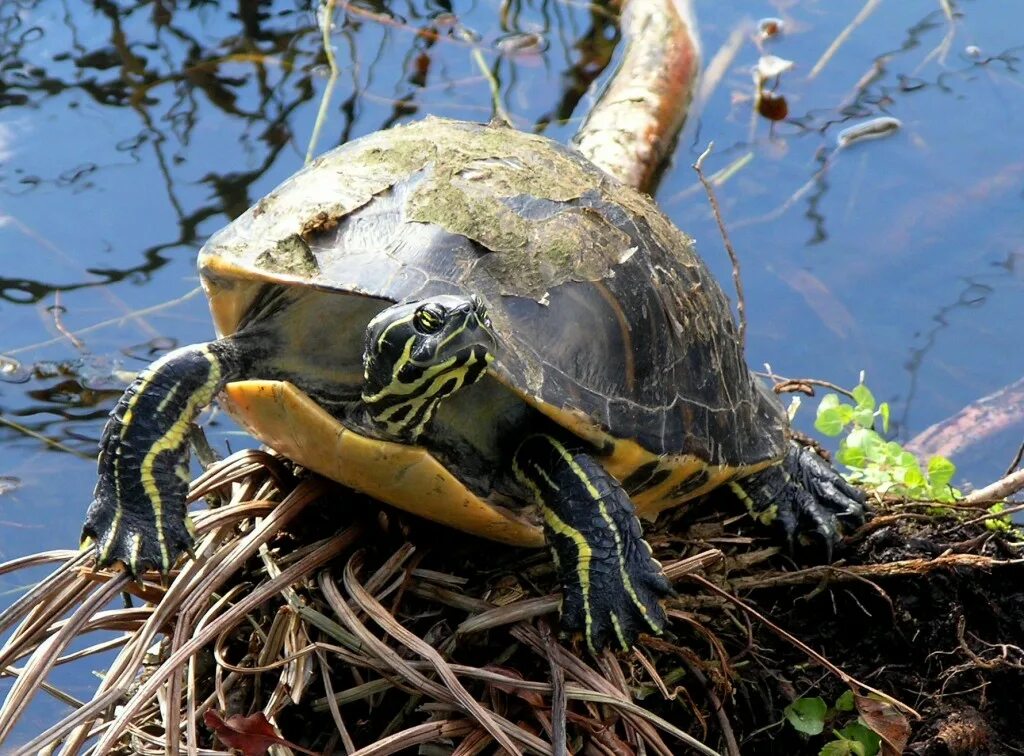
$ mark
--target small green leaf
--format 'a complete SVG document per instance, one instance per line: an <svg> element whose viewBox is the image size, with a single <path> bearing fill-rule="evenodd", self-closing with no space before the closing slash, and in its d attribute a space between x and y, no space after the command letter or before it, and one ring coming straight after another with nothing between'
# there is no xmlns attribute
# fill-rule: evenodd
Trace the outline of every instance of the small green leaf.
<svg viewBox="0 0 1024 756"><path fill-rule="evenodd" d="M828 393L820 400L817 412L820 414L824 410L837 408L839 404L839 396L835 393Z"/></svg>
<svg viewBox="0 0 1024 756"><path fill-rule="evenodd" d="M845 440L846 447L863 450L871 432L864 428L854 428L849 434Z"/></svg>
<svg viewBox="0 0 1024 756"><path fill-rule="evenodd" d="M925 487L927 482L923 474L917 466L904 468L900 471L903 473L902 478L904 485L910 488L920 488Z"/></svg>
<svg viewBox="0 0 1024 756"><path fill-rule="evenodd" d="M950 482L956 471L956 465L949 460L941 456L932 456L928 462L928 478L931 485L937 487L946 485Z"/></svg>
<svg viewBox="0 0 1024 756"><path fill-rule="evenodd" d="M824 700L819 697L804 697L796 700L784 709L784 716L796 730L808 735L817 735L824 731L824 723L828 708Z"/></svg>
<svg viewBox="0 0 1024 756"><path fill-rule="evenodd" d="M872 428L874 423L874 412L867 408L857 407L853 412L853 420L857 426L864 428Z"/></svg>
<svg viewBox="0 0 1024 756"><path fill-rule="evenodd" d="M866 458L862 449L850 446L844 441L837 452L835 457L837 461L851 468L862 468L865 466Z"/></svg>
<svg viewBox="0 0 1024 756"><path fill-rule="evenodd" d="M842 419L838 408L832 408L823 410L819 409L817 416L815 420L815 428L824 435L833 437L838 435L842 432L845 425Z"/></svg>
<svg viewBox="0 0 1024 756"><path fill-rule="evenodd" d="M873 412L876 405L875 399L871 391L865 385L861 384L854 388L851 392L859 410L867 410Z"/></svg>
<svg viewBox="0 0 1024 756"><path fill-rule="evenodd" d="M855 702L853 690L847 690L835 701L835 708L839 711L853 711L855 708Z"/></svg>
<svg viewBox="0 0 1024 756"><path fill-rule="evenodd" d="M886 443L878 433L867 428L862 428L862 436L861 445L868 460L879 463L885 459L886 455Z"/></svg>
<svg viewBox="0 0 1024 756"><path fill-rule="evenodd" d="M890 413L890 408L888 403L884 402L879 405L879 415L882 421L882 425L883 433L889 433Z"/></svg>
<svg viewBox="0 0 1024 756"><path fill-rule="evenodd" d="M990 518L985 521L985 527L989 530L995 532L1006 532L1012 530L1012 522L1008 515ZM998 515L1006 509L1006 505L1001 501L987 508L989 513Z"/></svg>
<svg viewBox="0 0 1024 756"><path fill-rule="evenodd" d="M855 741L842 739L830 741L823 746L819 753L819 756L865 756L863 745Z"/></svg>
<svg viewBox="0 0 1024 756"><path fill-rule="evenodd" d="M837 736L842 737L861 746L861 752L862 756L876 756L880 749L881 743L881 739L879 735L862 723L858 721L849 725L842 729L836 732Z"/></svg>
<svg viewBox="0 0 1024 756"><path fill-rule="evenodd" d="M917 457L911 453L901 449L899 453L895 457L895 463L902 467L915 469L920 471L920 466Z"/></svg>

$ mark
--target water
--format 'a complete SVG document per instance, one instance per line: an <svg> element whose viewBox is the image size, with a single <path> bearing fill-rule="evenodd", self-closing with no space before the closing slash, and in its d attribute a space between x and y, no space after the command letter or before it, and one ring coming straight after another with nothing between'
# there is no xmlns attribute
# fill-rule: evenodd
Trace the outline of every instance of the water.
<svg viewBox="0 0 1024 756"><path fill-rule="evenodd" d="M750 362L790 377L810 376L852 386L863 369L878 398L892 402L897 434L903 440L1024 374L1024 352L1015 345L1024 283L1024 231L1020 225L1024 163L1019 136L1024 126L1023 5L977 1L956 3L959 16L951 27L936 0L885 2L857 28L813 80L807 73L860 7L844 3L699 2L696 8L707 61L740 25L769 15L784 19L784 34L764 43L765 52L796 62L778 84L789 114L777 123L753 114L751 70L759 51L748 37L696 118L690 120L656 194L666 213L693 236L723 284L729 282L729 262L691 165L712 139L709 174L750 155L718 192L743 267ZM95 447L104 418L130 373L170 347L211 338L212 330L193 263L201 241L302 165L327 74L314 10L291 3L94 3L6 0L0 10L0 354L18 361L0 363L0 419L0 443L0 561L43 549L74 547L93 483ZM576 0L448 5L444 0L410 0L390 8L365 1L336 17L332 38L341 71L317 150L428 113L483 121L491 117L490 90L466 45L451 39L451 13L476 33L516 125L566 141L588 106L587 86L604 72L617 41L607 14ZM1021 439L1020 424L959 456L960 479L985 483L1001 474ZM854 123L887 114L901 119L901 131L833 153L838 132ZM216 413L206 419L211 442L222 450L252 443ZM55 676L71 692L85 697L93 681L79 670ZM0 607L18 594L20 575L0 577ZM42 703L21 723L21 736L35 732L48 710ZM809 429L814 400L797 417Z"/></svg>

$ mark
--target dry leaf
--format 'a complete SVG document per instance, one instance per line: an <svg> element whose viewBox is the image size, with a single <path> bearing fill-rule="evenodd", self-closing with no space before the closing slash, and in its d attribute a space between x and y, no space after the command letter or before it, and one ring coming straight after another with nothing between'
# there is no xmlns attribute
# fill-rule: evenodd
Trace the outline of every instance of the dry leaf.
<svg viewBox="0 0 1024 756"><path fill-rule="evenodd" d="M856 706L859 713L868 727L881 737L882 741L881 756L899 756L904 752L910 733L910 725L905 716L891 705L883 701L858 695L855 699Z"/></svg>
<svg viewBox="0 0 1024 756"><path fill-rule="evenodd" d="M280 737L273 726L262 711L249 716L233 715L225 720L219 712L211 709L204 714L204 721L222 743L228 747L241 751L243 756L265 756L271 745L282 745L311 756L320 756L314 752L303 748Z"/></svg>

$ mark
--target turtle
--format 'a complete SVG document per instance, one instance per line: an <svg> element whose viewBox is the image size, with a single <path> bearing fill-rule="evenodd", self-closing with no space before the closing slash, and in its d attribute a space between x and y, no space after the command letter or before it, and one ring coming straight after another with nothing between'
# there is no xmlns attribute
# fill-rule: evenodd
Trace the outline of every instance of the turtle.
<svg viewBox="0 0 1024 756"><path fill-rule="evenodd" d="M477 536L524 547L548 546L562 590L562 630L582 635L590 650L631 646L641 632L661 633L671 586L643 536L641 521L728 484L760 521L777 523L787 540L814 534L830 546L865 517L864 495L814 452L796 443L779 398L747 368L728 300L687 237L643 194L617 182L568 146L497 123L485 124L430 118L364 136L323 154L211 237L199 252L198 267L218 338L171 351L142 371L117 402L101 435L97 483L83 529L83 544L96 547L98 565L120 564L134 575L153 567L166 574L192 546L185 505L191 424L199 411L216 399L255 437L300 465L391 505Z"/></svg>

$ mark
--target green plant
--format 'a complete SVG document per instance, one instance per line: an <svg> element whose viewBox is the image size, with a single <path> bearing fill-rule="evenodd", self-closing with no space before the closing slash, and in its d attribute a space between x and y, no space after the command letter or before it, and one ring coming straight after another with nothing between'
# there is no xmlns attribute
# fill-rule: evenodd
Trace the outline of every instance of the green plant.
<svg viewBox="0 0 1024 756"><path fill-rule="evenodd" d="M1000 515L1006 508L1005 502L998 502L989 507L987 511L991 514L1000 516L988 518L985 522L985 527L992 531L1002 533L1011 533L1019 530L1014 527L1010 514Z"/></svg>
<svg viewBox="0 0 1024 756"><path fill-rule="evenodd" d="M848 690L839 697L831 708L821 697L804 697L794 700L784 711L785 719L797 730L805 735L814 736L823 733L827 723L832 723L855 710L855 702L853 692ZM879 735L869 728L859 716L855 721L851 721L840 729L832 728L833 739L824 744L818 756L876 756L880 750L881 739Z"/></svg>
<svg viewBox="0 0 1024 756"><path fill-rule="evenodd" d="M949 485L957 469L951 461L941 456L931 456L924 470L916 457L895 441L887 440L882 434L888 434L890 412L888 403L877 404L872 392L862 382L850 392L852 403L836 393L828 393L820 400L815 421L815 428L826 436L836 437L846 432L835 458L850 470L847 477L853 482L880 493L889 493L913 499L952 503L961 497L960 491ZM881 434L876 428L880 425Z"/></svg>

